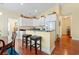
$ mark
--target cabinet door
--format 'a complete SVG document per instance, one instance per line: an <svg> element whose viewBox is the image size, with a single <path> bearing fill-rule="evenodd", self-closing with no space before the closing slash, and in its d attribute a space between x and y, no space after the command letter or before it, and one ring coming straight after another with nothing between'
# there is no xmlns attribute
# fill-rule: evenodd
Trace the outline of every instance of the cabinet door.
<svg viewBox="0 0 79 59"><path fill-rule="evenodd" d="M39 20L35 19L33 19L33 26L39 26Z"/></svg>
<svg viewBox="0 0 79 59"><path fill-rule="evenodd" d="M55 23L57 22L53 21L48 21L45 23L46 29L50 31L55 30L55 25L56 27Z"/></svg>
<svg viewBox="0 0 79 59"><path fill-rule="evenodd" d="M33 25L33 21L30 19L22 19L22 26L32 26Z"/></svg>

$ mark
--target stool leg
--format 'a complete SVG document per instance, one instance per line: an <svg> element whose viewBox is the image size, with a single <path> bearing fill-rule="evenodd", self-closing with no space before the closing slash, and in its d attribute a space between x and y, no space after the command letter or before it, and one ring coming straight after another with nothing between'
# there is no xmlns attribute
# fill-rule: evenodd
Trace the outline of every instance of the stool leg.
<svg viewBox="0 0 79 59"><path fill-rule="evenodd" d="M37 54L37 41L35 41L35 54Z"/></svg>
<svg viewBox="0 0 79 59"><path fill-rule="evenodd" d="M41 38L40 40L40 53L41 51Z"/></svg>
<svg viewBox="0 0 79 59"><path fill-rule="evenodd" d="M30 52L32 47L32 45L31 47L32 41L30 39Z"/></svg>
<svg viewBox="0 0 79 59"><path fill-rule="evenodd" d="M27 41L28 39L26 37L26 49L27 47Z"/></svg>
<svg viewBox="0 0 79 59"><path fill-rule="evenodd" d="M23 47L24 38L23 36L22 39L22 45Z"/></svg>

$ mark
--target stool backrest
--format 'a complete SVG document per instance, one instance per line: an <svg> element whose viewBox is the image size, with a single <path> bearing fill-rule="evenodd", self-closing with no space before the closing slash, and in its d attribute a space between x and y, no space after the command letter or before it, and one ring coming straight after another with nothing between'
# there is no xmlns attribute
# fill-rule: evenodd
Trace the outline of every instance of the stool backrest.
<svg viewBox="0 0 79 59"><path fill-rule="evenodd" d="M16 36L16 32L13 32L12 35L12 40L13 46L15 46L15 42Z"/></svg>

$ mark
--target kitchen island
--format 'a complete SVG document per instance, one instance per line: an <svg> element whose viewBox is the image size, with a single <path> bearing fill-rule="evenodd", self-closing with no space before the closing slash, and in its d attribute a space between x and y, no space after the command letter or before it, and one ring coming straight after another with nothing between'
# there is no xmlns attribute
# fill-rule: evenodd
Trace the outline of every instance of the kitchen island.
<svg viewBox="0 0 79 59"><path fill-rule="evenodd" d="M55 47L55 30L51 31L39 30L26 30L26 34L28 34L37 35L42 37L41 44L42 42L42 47L41 47L43 52L48 53L46 54L51 54L53 50Z"/></svg>

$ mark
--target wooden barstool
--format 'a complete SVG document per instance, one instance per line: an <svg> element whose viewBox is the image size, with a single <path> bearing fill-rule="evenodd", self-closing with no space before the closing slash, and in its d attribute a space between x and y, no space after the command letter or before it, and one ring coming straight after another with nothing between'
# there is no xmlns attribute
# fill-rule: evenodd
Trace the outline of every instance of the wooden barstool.
<svg viewBox="0 0 79 59"><path fill-rule="evenodd" d="M22 39L22 44L25 43L26 43L26 49L29 43L30 45L30 41L29 38L33 35L29 34L23 34Z"/></svg>
<svg viewBox="0 0 79 59"><path fill-rule="evenodd" d="M37 49L40 48L40 52L41 52L41 40L42 39L41 36L37 36L35 35L30 37L30 52L33 46L35 48L35 54L37 54ZM34 41L34 43L32 41ZM38 42L38 41L40 41ZM37 46L37 45L39 45ZM40 43L39 42L40 42Z"/></svg>

